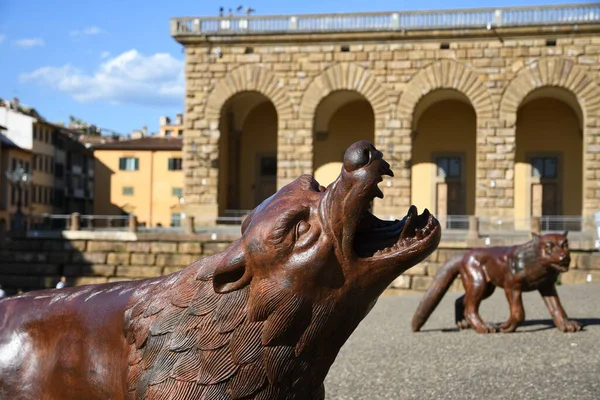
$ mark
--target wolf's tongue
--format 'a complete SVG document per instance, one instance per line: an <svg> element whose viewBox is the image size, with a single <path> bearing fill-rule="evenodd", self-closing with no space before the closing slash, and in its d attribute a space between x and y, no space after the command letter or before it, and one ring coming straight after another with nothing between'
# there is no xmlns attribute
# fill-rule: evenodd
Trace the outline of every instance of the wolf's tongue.
<svg viewBox="0 0 600 400"><path fill-rule="evenodd" d="M403 229L400 236L401 239L405 239L414 237L416 232L416 226L418 215L416 207L413 204L409 209Z"/></svg>

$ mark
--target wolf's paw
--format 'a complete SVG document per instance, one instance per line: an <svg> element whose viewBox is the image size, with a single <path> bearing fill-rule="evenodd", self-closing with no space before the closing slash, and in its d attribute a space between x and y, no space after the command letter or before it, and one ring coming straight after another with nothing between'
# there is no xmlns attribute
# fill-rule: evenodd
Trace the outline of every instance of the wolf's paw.
<svg viewBox="0 0 600 400"><path fill-rule="evenodd" d="M457 322L456 324L458 328L462 330L467 329L468 329L471 327L467 320L465 319L462 320Z"/></svg>
<svg viewBox="0 0 600 400"><path fill-rule="evenodd" d="M560 331L565 332L573 333L579 331L583 328L582 327L579 323L573 320L567 320L562 324L561 324L557 327Z"/></svg>

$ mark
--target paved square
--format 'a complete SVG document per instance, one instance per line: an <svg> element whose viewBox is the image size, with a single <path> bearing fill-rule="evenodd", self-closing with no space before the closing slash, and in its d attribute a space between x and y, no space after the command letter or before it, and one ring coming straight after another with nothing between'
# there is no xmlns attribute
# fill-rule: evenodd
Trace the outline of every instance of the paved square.
<svg viewBox="0 0 600 400"><path fill-rule="evenodd" d="M326 398L340 400L417 399L421 400L446 399L487 399L552 400L565 399L600 400L600 282L581 285L559 286L558 290L561 301L568 315L585 323L584 331L572 334L562 333L555 329L541 297L537 292L525 293L523 297L526 316L525 325L512 334L479 335L470 330L459 332L454 329L454 300L463 293L447 293L420 333L412 333L410 326L412 316L422 295L382 296L376 306L343 347L326 380ZM485 321L502 322L508 317L508 305L503 290L496 289L495 294L483 302L480 310Z"/></svg>

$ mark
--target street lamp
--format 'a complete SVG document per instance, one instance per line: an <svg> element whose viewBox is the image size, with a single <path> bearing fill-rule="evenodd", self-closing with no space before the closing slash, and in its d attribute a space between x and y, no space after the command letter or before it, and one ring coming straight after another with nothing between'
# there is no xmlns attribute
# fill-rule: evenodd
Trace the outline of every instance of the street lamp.
<svg viewBox="0 0 600 400"><path fill-rule="evenodd" d="M22 199L22 190L31 184L32 177L32 173L27 171L20 165L18 168L12 171L6 171L6 176L9 181L13 184L17 191L17 209L12 226L13 231L21 231L23 228L23 224Z"/></svg>

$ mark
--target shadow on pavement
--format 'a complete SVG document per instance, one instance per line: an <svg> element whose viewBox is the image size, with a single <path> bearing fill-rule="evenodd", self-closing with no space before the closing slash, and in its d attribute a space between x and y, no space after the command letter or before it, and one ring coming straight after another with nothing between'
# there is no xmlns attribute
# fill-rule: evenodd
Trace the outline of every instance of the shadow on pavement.
<svg viewBox="0 0 600 400"><path fill-rule="evenodd" d="M533 319L524 321L519 327L515 333L526 333L537 332L556 328L553 321L550 319ZM582 325L583 331L588 326L600 325L600 318L570 318ZM456 326L451 328L431 329L421 329L421 333L432 332L441 332L445 333L456 332L461 332ZM523 328L530 327L540 326L541 324L542 326L536 329L528 329L524 330Z"/></svg>

